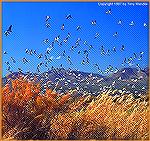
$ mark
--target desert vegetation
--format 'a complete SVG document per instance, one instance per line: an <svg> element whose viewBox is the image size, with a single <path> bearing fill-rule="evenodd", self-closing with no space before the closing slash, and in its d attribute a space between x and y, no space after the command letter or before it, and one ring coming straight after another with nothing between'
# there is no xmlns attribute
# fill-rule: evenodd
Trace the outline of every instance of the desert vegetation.
<svg viewBox="0 0 150 141"><path fill-rule="evenodd" d="M137 139L139 140L144 139L148 139L149 135L148 120L149 120L148 115L149 110L148 105L148 95L142 96L135 99L131 94L125 94L118 96L112 96L115 90L107 90L102 92L97 96L87 95L83 95L76 97L75 96L78 91L76 90L71 90L64 94L60 94L51 89L47 88L44 94L41 93L41 86L40 82L29 81L23 77L18 78L14 79L9 78L9 82L2 87L2 97L3 119L3 125L2 129L3 133L3 138L8 139L120 139L118 140L127 139Z"/></svg>

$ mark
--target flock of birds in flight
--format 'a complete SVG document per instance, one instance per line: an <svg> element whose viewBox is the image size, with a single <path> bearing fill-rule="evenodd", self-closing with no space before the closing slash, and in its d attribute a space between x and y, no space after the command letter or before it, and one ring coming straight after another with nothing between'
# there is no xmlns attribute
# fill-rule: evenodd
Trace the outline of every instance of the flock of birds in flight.
<svg viewBox="0 0 150 141"><path fill-rule="evenodd" d="M43 58L44 60L39 63L36 68L37 72L40 73L40 68L44 65L47 69L48 70L50 69L48 65L50 63L53 61L53 56L49 57L50 53L51 55L51 50L54 49L55 44L57 44L61 47L63 44L67 44L68 41L71 37L71 33L68 33L66 37L61 41L61 35L56 36L52 42L50 42L48 38L44 39L43 42L43 43L48 45L49 46L46 50L45 53L37 53L37 50L29 49L25 49L25 53L29 55L37 57L39 59ZM78 38L75 43L75 44L71 46L70 51L73 51L80 46L81 46L82 43L84 45L88 48L84 50L78 50L77 53L78 55L82 54L84 55L83 59L81 63L83 65L89 64L91 63L94 68L96 68L99 73L106 74L118 71L118 69L117 68L112 66L112 65L107 66L105 70L102 70L99 65L100 64L90 61L89 56L89 54L92 49L95 50L93 46L86 41L84 41L80 38ZM142 60L144 52L143 51L136 53L135 51L132 56L128 58L127 57L125 58L124 59L121 65L123 66L127 65L131 66L133 65L133 61L137 59L138 60ZM119 49L115 47L113 47L109 49L107 49L102 45L99 50L101 55L106 55L110 56L110 55L119 51L123 52L124 51L126 50L126 46L125 45L121 45L121 46ZM64 50L61 54L61 55L54 59L60 60L63 56L67 62L71 65L73 64L73 62L71 58L71 56L66 53L66 50ZM10 58L11 61L6 61L5 62L6 66L7 64L7 71L12 73L11 64L12 61L12 63L16 63L16 62L15 58L11 57ZM46 28L51 28L50 20L52 19L51 16L46 16L45 18L45 22ZM8 29L4 32L5 36L7 36L11 34L12 32L12 25L10 25ZM28 58L23 57L22 59L22 63L25 64L30 62ZM65 16L66 20L70 20L73 18L71 14L69 14ZM93 20L90 22L92 26L96 26L97 25L97 21L95 20ZM106 11L105 14L112 15L112 10L110 9ZM135 22L133 21L132 20L129 24L129 26L135 26ZM97 32L94 37L95 40L101 35ZM123 24L122 20L119 20L117 23L118 25L122 25ZM118 32L115 32L113 35L114 39L115 38L118 36ZM65 30L65 24L62 24L61 29L62 31ZM76 29L77 31L82 29L82 27L81 26L77 26ZM140 69L141 69L139 64L137 62L136 66ZM145 22L143 25L144 27L148 27L148 26ZM6 55L9 53L5 51L4 50L3 54ZM18 68L18 71L20 72L24 71L20 68ZM63 64L60 64L60 67L63 67ZM52 66L51 68L53 69L54 67Z"/></svg>

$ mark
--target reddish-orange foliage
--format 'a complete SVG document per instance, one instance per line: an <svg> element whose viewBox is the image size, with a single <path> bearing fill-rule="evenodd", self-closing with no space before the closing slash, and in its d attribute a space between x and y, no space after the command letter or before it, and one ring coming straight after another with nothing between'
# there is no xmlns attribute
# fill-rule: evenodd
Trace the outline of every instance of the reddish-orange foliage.
<svg viewBox="0 0 150 141"><path fill-rule="evenodd" d="M11 86L10 84L6 84L2 89L3 99L3 103L9 103L21 106L25 106L30 102L36 107L47 107L47 109L59 108L58 107L60 106L58 105L62 105L70 98L70 94L66 93L68 94L61 96L57 93L52 90L47 88L45 94L41 95L40 96L41 87L40 83L30 82L26 80L25 80L21 77L18 78L13 80L11 80Z"/></svg>
<svg viewBox="0 0 150 141"><path fill-rule="evenodd" d="M3 89L2 90L3 95L4 94L8 94L10 91L10 85L8 84L7 83Z"/></svg>
<svg viewBox="0 0 150 141"><path fill-rule="evenodd" d="M85 97L81 97L74 99L70 97L74 95L69 93L62 95L55 92L51 89L47 88L45 94L41 94L41 87L40 83L32 82L25 80L21 77L17 78L19 79L9 80L10 83L5 85L2 89L3 115L3 127L4 137L9 138L9 136L18 139L20 139L19 133L21 133L20 126L27 127L22 130L22 134L29 134L29 139L31 139L30 134L35 132L35 135L39 136L43 135L43 130L47 128L44 132L45 133L46 131L50 138L53 137L53 139L72 139L72 135L76 139L113 139L111 138L120 139L139 139L148 138L148 112L149 110L146 105L147 101L139 102L136 100L130 100L133 98L127 95L126 101L118 102L113 102L112 97L108 95L104 94L95 98L90 96ZM8 134L14 129L15 129L14 133ZM30 132L25 133L29 128ZM18 129L18 131L15 130Z"/></svg>
<svg viewBox="0 0 150 141"><path fill-rule="evenodd" d="M62 96L59 101L59 104L62 105L69 100L69 99L71 95L68 93L67 94Z"/></svg>
<svg viewBox="0 0 150 141"><path fill-rule="evenodd" d="M50 98L56 99L58 97L56 96L60 96L58 94L52 91L52 89L46 89L46 92L45 93L47 97L52 97Z"/></svg>

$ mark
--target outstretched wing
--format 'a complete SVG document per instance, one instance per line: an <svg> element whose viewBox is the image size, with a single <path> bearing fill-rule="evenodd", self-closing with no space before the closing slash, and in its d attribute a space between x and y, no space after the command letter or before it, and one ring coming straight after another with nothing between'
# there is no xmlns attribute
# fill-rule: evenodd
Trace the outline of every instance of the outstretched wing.
<svg viewBox="0 0 150 141"><path fill-rule="evenodd" d="M7 37L9 35L8 31L5 31L4 33Z"/></svg>
<svg viewBox="0 0 150 141"><path fill-rule="evenodd" d="M10 32L12 32L12 26L11 24L7 31Z"/></svg>
<svg viewBox="0 0 150 141"><path fill-rule="evenodd" d="M70 14L66 16L66 19L72 18L72 16Z"/></svg>

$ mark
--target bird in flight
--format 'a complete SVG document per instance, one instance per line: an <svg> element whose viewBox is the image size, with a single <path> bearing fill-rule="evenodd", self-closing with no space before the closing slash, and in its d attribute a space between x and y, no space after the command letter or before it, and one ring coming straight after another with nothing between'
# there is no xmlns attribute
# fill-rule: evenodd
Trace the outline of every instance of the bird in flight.
<svg viewBox="0 0 150 141"><path fill-rule="evenodd" d="M122 45L121 50L122 51L124 51L125 47L126 46Z"/></svg>
<svg viewBox="0 0 150 141"><path fill-rule="evenodd" d="M54 41L57 42L59 42L60 36L59 34L57 37L55 37Z"/></svg>
<svg viewBox="0 0 150 141"><path fill-rule="evenodd" d="M134 21L131 21L129 25L132 26L136 25L135 24Z"/></svg>
<svg viewBox="0 0 150 141"><path fill-rule="evenodd" d="M80 52L82 51L78 51L78 54L82 53Z"/></svg>
<svg viewBox="0 0 150 141"><path fill-rule="evenodd" d="M6 50L5 52L4 50L3 54L7 54Z"/></svg>
<svg viewBox="0 0 150 141"><path fill-rule="evenodd" d="M66 19L68 19L72 18L72 17L69 13L66 17Z"/></svg>
<svg viewBox="0 0 150 141"><path fill-rule="evenodd" d="M12 57L11 56L11 61L14 63L16 63L15 59Z"/></svg>
<svg viewBox="0 0 150 141"><path fill-rule="evenodd" d="M18 68L18 72L22 73L23 70L20 68Z"/></svg>
<svg viewBox="0 0 150 141"><path fill-rule="evenodd" d="M136 57L137 59L137 57L136 53L133 53L135 59Z"/></svg>
<svg viewBox="0 0 150 141"><path fill-rule="evenodd" d="M10 25L8 29L3 33L7 36L12 32L12 25Z"/></svg>
<svg viewBox="0 0 150 141"><path fill-rule="evenodd" d="M145 23L142 25L145 27L149 26Z"/></svg>
<svg viewBox="0 0 150 141"><path fill-rule="evenodd" d="M50 16L46 16L46 21L45 19L46 22L50 19L52 18Z"/></svg>
<svg viewBox="0 0 150 141"><path fill-rule="evenodd" d="M144 54L144 52L140 52L140 54Z"/></svg>
<svg viewBox="0 0 150 141"><path fill-rule="evenodd" d="M11 65L10 64L8 61L4 63L7 65Z"/></svg>
<svg viewBox="0 0 150 141"><path fill-rule="evenodd" d="M107 12L106 10L106 14L111 14L111 10L110 8Z"/></svg>
<svg viewBox="0 0 150 141"><path fill-rule="evenodd" d="M25 52L26 53L30 55L35 55L39 60L43 60L44 58L44 61L39 63L37 66L37 71L40 72L41 72L41 67L45 66L49 71L50 68L48 63L50 63L56 60L58 61L59 60L64 57L66 60L70 65L74 65L72 58L74 57L70 56L67 55L70 55L66 53L68 53L67 50L64 50L61 54L61 55L55 57L53 56L49 56L53 51L51 52L52 49L55 49L54 46L56 42L60 47L61 45L63 50L63 44L64 46L67 45L68 41L72 39L72 37L70 33L69 32L65 39L62 35L57 35L53 38L53 42L50 42L50 39L47 38L43 40L43 42L44 44L50 46L46 49L45 54L43 53L40 54L36 53L36 50L26 49ZM75 53L76 49L74 48L77 48L77 53L81 55L78 56L82 56L83 54L83 58L80 63L83 65L89 64L90 66L91 62L91 59L89 54L95 49L95 45L94 44L87 41L81 40L81 38L79 38L75 41L75 45L71 45L71 50L74 50ZM124 45L123 44L120 48L114 47L116 46L111 46L113 47L108 49L103 47L102 45L100 51L101 55L108 55L110 56L114 51L115 55L118 51L119 53L119 49L123 52L124 51L126 51L126 46ZM129 58L125 58L122 64L124 66L130 64L132 64L132 61L136 58L140 60L142 59L142 56L144 52L140 52L140 55L133 53L134 56ZM110 65L104 70L101 69L97 63L93 65L98 71L100 73L105 74L113 72L117 72L114 69L114 67ZM95 19L91 19L88 23L93 28L95 28L100 25L99 24ZM51 27L51 21L50 23L51 17L49 16L45 16L45 24L47 28ZM92 41L95 41L101 38L101 34L99 32L95 32L93 37ZM82 30L85 28L81 26L83 25L76 25L75 30L79 33L80 33L79 30L83 31ZM10 25L10 26L5 32L6 37L8 35L12 32L12 25ZM61 23L59 29L64 30L63 33L66 29L67 31L66 24L67 23ZM115 39L116 38L117 40L118 34L120 37L120 32L115 32L110 35ZM118 24L118 26L124 24L124 21L120 20L122 19L117 19L119 20L116 20L116 24ZM30 63L30 60L29 60L24 57L22 59L23 64ZM104 14L110 15L112 14L112 10L111 9L107 9ZM71 14L67 14L69 15L64 16L64 19L68 20L72 18ZM11 62L5 62L8 68L8 70L10 70ZM135 25L134 21L130 21L130 23L128 23L128 26L132 26ZM144 21L142 24L143 28L148 26L148 23L144 23ZM81 51L82 43L87 47ZM11 56L11 60L14 64L15 62L14 58L12 58ZM140 68L139 64L136 64L137 67ZM7 54L6 50L3 54ZM19 71L23 71L19 68L18 69ZM122 73L125 73L125 70L123 70ZM52 65L52 70L54 70L54 68ZM61 63L60 67L63 67ZM118 79L122 80L121 77ZM78 49L79 47L79 51Z"/></svg>
<svg viewBox="0 0 150 141"><path fill-rule="evenodd" d="M56 59L58 60L62 57L60 56L56 57Z"/></svg>
<svg viewBox="0 0 150 141"><path fill-rule="evenodd" d="M64 23L61 27L61 30L64 30L65 26Z"/></svg>
<svg viewBox="0 0 150 141"><path fill-rule="evenodd" d="M96 33L94 39L96 39L99 35L99 33Z"/></svg>
<svg viewBox="0 0 150 141"><path fill-rule="evenodd" d="M136 64L136 65L141 71L141 68L139 64Z"/></svg>
<svg viewBox="0 0 150 141"><path fill-rule="evenodd" d="M43 40L44 43L48 43L49 41L49 39L47 39Z"/></svg>
<svg viewBox="0 0 150 141"><path fill-rule="evenodd" d="M92 25L96 25L96 20L92 20L91 23Z"/></svg>
<svg viewBox="0 0 150 141"><path fill-rule="evenodd" d="M113 47L113 51L116 52L116 47Z"/></svg>
<svg viewBox="0 0 150 141"><path fill-rule="evenodd" d="M115 32L113 35L115 38L118 34L118 32Z"/></svg>
<svg viewBox="0 0 150 141"><path fill-rule="evenodd" d="M22 60L24 64L28 62L30 62L25 58L26 57L22 58Z"/></svg>
<svg viewBox="0 0 150 141"><path fill-rule="evenodd" d="M50 27L50 23L46 23L46 27L49 28Z"/></svg>
<svg viewBox="0 0 150 141"><path fill-rule="evenodd" d="M119 20L118 23L120 26L122 24L122 20Z"/></svg>
<svg viewBox="0 0 150 141"><path fill-rule="evenodd" d="M81 29L81 26L77 26L76 31L77 29L77 31Z"/></svg>

